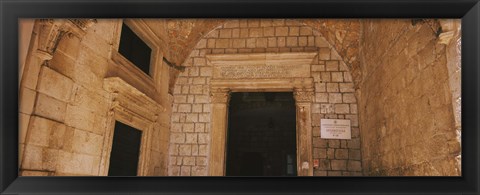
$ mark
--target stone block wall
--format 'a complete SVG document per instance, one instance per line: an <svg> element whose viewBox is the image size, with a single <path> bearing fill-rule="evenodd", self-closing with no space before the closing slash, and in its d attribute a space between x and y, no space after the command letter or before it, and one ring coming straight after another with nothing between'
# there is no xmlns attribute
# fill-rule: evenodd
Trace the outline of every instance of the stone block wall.
<svg viewBox="0 0 480 195"><path fill-rule="evenodd" d="M59 42L52 59L43 64L38 64L34 62L27 64L24 77L20 87L20 145L22 149L20 153L20 175L98 175L101 151L103 144L103 131L105 127L108 102L107 95L100 90L94 90L92 86L101 86L101 76L93 74L92 69L96 65L97 71L106 65L106 57L102 57L96 53L93 44L87 44L78 36L65 36ZM97 40L97 46L108 45L106 41ZM33 33L41 34L42 28ZM98 63L90 63L86 60L95 61ZM84 37L85 41L92 35Z"/></svg>
<svg viewBox="0 0 480 195"><path fill-rule="evenodd" d="M317 65L312 65L312 74L315 84L315 99L312 108L312 112L313 158L319 160L319 166L314 172L314 176L357 176L362 175L360 140L360 132L357 107L357 101L354 92L355 90L351 75L345 65L341 60L336 51L330 48L326 49L320 48L318 57L319 61ZM328 139L322 139L320 133L320 119L349 119L351 122L351 131L352 139L348 140Z"/></svg>
<svg viewBox="0 0 480 195"><path fill-rule="evenodd" d="M116 26L119 20L98 20L82 34L67 34L59 39L56 48L52 51L51 58L42 59L37 57L37 47L41 47L42 40L51 39L50 33L58 29L51 26L60 20L52 20L53 24L46 20L43 26L38 20L32 37L33 49L28 52L30 56L25 65L20 87L19 123L20 151L19 155L20 175L40 175L91 176L100 175L101 159L106 133L110 128L107 120L111 104L111 94L102 88L114 39ZM159 148L162 140L159 128L155 128L151 150L152 159L162 159L161 155L166 153ZM162 175L162 160L152 160L148 175ZM166 143L168 139L162 139Z"/></svg>
<svg viewBox="0 0 480 195"><path fill-rule="evenodd" d="M362 21L363 33L361 47L362 81L357 92L360 107L358 108L360 119L363 167L364 174L373 176L418 175L426 176L431 175L451 176L460 175L460 142L455 125L454 114L452 103L452 95L446 58L446 48L444 44L440 44L438 36L440 32L437 23L431 20L366 20Z"/></svg>
<svg viewBox="0 0 480 195"><path fill-rule="evenodd" d="M180 73L176 82L173 95L174 103L172 108L169 167L168 175L208 175L208 166L211 110L209 85L212 74L212 67L207 64L205 54L214 54L253 53L278 52L301 52L305 51L318 52L317 56L312 63L311 74L315 83L315 99L312 105L313 146L313 157L321 161L320 167L314 171L314 175L362 175L359 129L356 98L354 94L354 87L350 73L342 59L338 54L319 33L295 20L272 19L243 19L230 21L212 31L199 41L195 48L183 64L186 68L184 72ZM352 119L352 140L328 140L320 139L320 118Z"/></svg>

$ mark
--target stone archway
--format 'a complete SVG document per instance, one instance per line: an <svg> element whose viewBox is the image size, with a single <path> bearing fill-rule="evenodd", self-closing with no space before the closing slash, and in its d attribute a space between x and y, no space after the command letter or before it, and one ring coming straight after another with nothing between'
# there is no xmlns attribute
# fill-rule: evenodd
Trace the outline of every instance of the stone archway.
<svg viewBox="0 0 480 195"><path fill-rule="evenodd" d="M314 88L313 79L310 75L310 65L317 52L297 52L295 53L273 53L251 54L235 54L207 55L207 61L213 68L213 76L211 82L211 101L212 105L211 122L211 139L209 169L209 175L214 176L225 176L226 136L228 117L228 106L231 92L257 92L261 91L276 92L293 92L296 106L297 157L297 172L299 176L309 176L313 175L312 159L312 136L311 113L311 106L314 96Z"/></svg>
<svg viewBox="0 0 480 195"><path fill-rule="evenodd" d="M184 64L186 68L179 75L173 91L173 100L171 124L171 134L169 152L169 175L186 175L201 176L211 175L209 168L218 166L216 164L210 165L211 162L223 162L225 157L224 150L220 154L221 160L215 159L218 152L211 152L218 144L214 146L211 139L212 135L212 99L218 99L227 103L229 92L293 92L294 88L303 89L304 85L284 84L288 82L298 82L303 79L309 79L312 83L310 88L312 96L309 103L311 107L311 153L314 163L305 164L306 169L313 167L313 176L362 175L360 143L357 108L354 86L349 67L345 63L342 56L329 44L324 36L305 25L291 20L248 20L234 20L209 33L199 41ZM320 122L322 118L331 119L346 119L352 121L352 140L336 140L322 139L320 133ZM224 168L223 163L220 172L213 175L222 175ZM305 57L303 53L314 53L309 57ZM218 89L219 95L215 95L214 89ZM234 88L230 85L242 85ZM225 140L220 145L224 148ZM259 88L260 83L266 87ZM302 59L306 62L297 62ZM227 117L223 115L215 117Z"/></svg>

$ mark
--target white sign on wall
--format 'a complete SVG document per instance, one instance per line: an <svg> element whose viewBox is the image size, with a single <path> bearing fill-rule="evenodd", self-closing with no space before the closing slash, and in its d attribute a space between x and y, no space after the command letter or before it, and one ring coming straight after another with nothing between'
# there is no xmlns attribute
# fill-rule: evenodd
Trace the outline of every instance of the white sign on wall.
<svg viewBox="0 0 480 195"><path fill-rule="evenodd" d="M321 119L321 128L320 132L321 138L326 139L351 139L351 122L350 120L338 119Z"/></svg>

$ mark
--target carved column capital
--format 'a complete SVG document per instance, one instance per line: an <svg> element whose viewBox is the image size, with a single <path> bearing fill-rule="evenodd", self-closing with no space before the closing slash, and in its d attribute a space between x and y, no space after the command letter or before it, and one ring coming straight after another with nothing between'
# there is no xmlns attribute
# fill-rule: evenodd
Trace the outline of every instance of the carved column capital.
<svg viewBox="0 0 480 195"><path fill-rule="evenodd" d="M38 43L37 56L44 60L48 60L51 59L61 39L66 35L67 37L71 36L75 36L81 38L86 34L86 29L96 23L96 19L38 19L37 22Z"/></svg>
<svg viewBox="0 0 480 195"><path fill-rule="evenodd" d="M295 88L294 91L294 98L296 101L297 102L312 102L314 97L314 92L313 88Z"/></svg>
<svg viewBox="0 0 480 195"><path fill-rule="evenodd" d="M37 50L35 53L40 59L45 60L50 60L52 57L56 47L57 43L61 36L60 34L61 34L59 30L60 26L54 19L39 19L36 23L36 30L38 34L37 45L38 43Z"/></svg>
<svg viewBox="0 0 480 195"><path fill-rule="evenodd" d="M219 103L228 104L230 99L230 89L222 88L219 88L215 89L211 89L210 96L211 94L211 103Z"/></svg>

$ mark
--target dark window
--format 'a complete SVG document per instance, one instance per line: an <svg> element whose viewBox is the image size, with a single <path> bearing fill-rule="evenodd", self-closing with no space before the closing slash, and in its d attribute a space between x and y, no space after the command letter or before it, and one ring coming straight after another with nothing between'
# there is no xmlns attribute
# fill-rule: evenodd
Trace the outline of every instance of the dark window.
<svg viewBox="0 0 480 195"><path fill-rule="evenodd" d="M110 158L110 162L108 176L137 176L137 170L139 157L140 147L142 132L134 128L124 124L117 121L115 124L112 149Z"/></svg>
<svg viewBox="0 0 480 195"><path fill-rule="evenodd" d="M229 115L227 140L226 176L293 176L297 175L296 168L296 113L295 102L293 98L293 93L232 93L229 109Z"/></svg>
<svg viewBox="0 0 480 195"><path fill-rule="evenodd" d="M119 48L119 53L121 54L130 61L147 74L149 74L150 66L151 48L141 39L125 24L123 24L122 29Z"/></svg>

